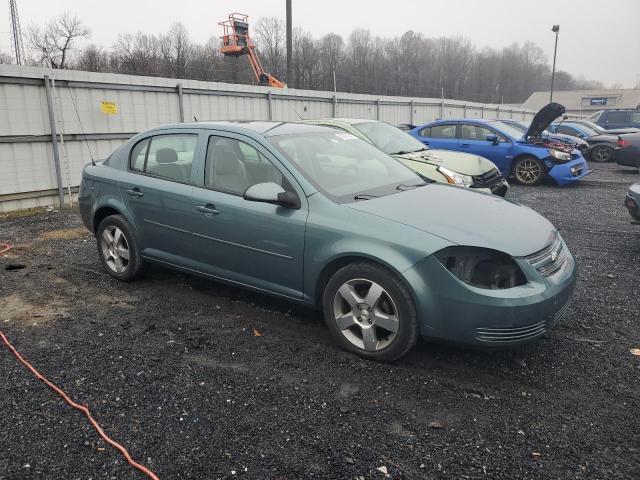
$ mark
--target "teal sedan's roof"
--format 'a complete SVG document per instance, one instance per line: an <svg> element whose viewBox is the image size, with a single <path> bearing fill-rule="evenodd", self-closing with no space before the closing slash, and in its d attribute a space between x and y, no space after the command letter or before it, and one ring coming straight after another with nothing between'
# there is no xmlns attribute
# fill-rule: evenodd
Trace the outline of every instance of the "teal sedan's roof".
<svg viewBox="0 0 640 480"><path fill-rule="evenodd" d="M266 137L296 133L315 132L328 131L329 127L293 122L261 121L207 121L203 122L184 123L165 125L156 128L159 130L166 129L194 128L203 129L220 129L232 132L241 133L247 133L247 131L259 134Z"/></svg>

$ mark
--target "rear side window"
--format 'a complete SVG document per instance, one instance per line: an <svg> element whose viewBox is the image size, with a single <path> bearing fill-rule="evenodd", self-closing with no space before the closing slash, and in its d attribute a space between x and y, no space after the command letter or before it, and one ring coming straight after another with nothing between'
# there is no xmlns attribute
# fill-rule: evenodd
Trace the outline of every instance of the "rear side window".
<svg viewBox="0 0 640 480"><path fill-rule="evenodd" d="M631 112L630 117L630 122L633 123L640 123L640 112Z"/></svg>
<svg viewBox="0 0 640 480"><path fill-rule="evenodd" d="M431 138L452 139L456 139L456 125L435 125L431 127Z"/></svg>
<svg viewBox="0 0 640 480"><path fill-rule="evenodd" d="M618 123L625 123L627 120L627 112L615 111L611 111L606 113L604 120L607 122Z"/></svg>
<svg viewBox="0 0 640 480"><path fill-rule="evenodd" d="M150 141L150 139L148 138L137 143L134 147L131 153L130 158L130 169L135 171L142 172L144 171L144 167Z"/></svg>
<svg viewBox="0 0 640 480"><path fill-rule="evenodd" d="M136 171L158 177L183 183L189 183L191 179L191 172L197 141L197 134L169 134L155 136L144 140L135 145L130 155L130 169Z"/></svg>

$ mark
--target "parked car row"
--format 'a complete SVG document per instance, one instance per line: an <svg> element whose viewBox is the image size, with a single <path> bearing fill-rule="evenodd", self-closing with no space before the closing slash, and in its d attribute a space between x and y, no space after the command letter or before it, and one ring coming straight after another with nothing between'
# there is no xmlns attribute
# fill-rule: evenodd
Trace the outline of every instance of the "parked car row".
<svg viewBox="0 0 640 480"><path fill-rule="evenodd" d="M589 159L595 162L607 162L615 160L617 152L620 148L622 137L628 134L636 133L636 129L629 129L625 132L614 133L614 131L607 131L590 122L577 120L578 121L564 121L551 124L549 128L552 133L570 135L577 137L586 141L589 146L586 154Z"/></svg>
<svg viewBox="0 0 640 480"><path fill-rule="evenodd" d="M515 346L540 337L562 319L569 306L577 277L575 262L561 236L549 221L530 209L502 199L495 185L506 185L501 175L495 184L478 177L499 173L487 157L494 159L502 175L513 175L524 184L534 184L547 173L561 185L584 177L589 171L578 149L541 138L541 134L559 111L554 106L537 114L526 135L502 123L456 121L423 126L412 131L423 143L383 123L345 119L320 122L331 126L281 122L205 122L157 127L137 135L105 160L85 166L78 198L83 222L96 237L99 258L108 274L122 281L134 280L149 262L319 308L335 341L345 349L369 359L391 361L403 356L420 336L478 346ZM425 148L439 146L435 132L447 130L452 143L435 151Z"/></svg>
<svg viewBox="0 0 640 480"><path fill-rule="evenodd" d="M640 128L640 108L634 109L616 109L604 110L597 112L590 117L590 119L601 127L607 130L615 129L634 128Z"/></svg>
<svg viewBox="0 0 640 480"><path fill-rule="evenodd" d="M538 112L525 132L499 120L473 119L449 120L441 120L417 127L408 132L413 136L431 148L470 152L487 158L493 162L504 176L512 177L519 183L525 185L537 185L547 176L561 186L572 183L591 173L581 152L573 145L547 138L543 133L555 119L564 114L565 110L563 106L552 102Z"/></svg>

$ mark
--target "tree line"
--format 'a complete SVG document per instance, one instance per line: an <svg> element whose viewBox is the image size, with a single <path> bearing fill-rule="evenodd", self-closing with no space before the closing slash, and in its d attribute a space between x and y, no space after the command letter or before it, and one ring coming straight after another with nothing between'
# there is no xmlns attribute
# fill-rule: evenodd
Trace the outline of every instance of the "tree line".
<svg viewBox="0 0 640 480"><path fill-rule="evenodd" d="M295 88L326 90L384 95L446 98L491 103L521 103L534 91L549 90L551 67L541 48L532 42L516 43L501 49L487 47L479 48L463 36L429 38L418 32L408 31L398 37L383 38L366 29L356 29L346 38L332 32L317 38L299 28L293 29L292 78L286 78L286 49L284 20L276 17L263 17L253 24L250 31L265 69ZM43 26L30 25L26 32L26 44L31 64L80 70L251 84L255 82L247 58L225 58L219 53L220 39L213 37L203 44L192 41L185 26L175 22L166 33L154 34L141 32L121 34L109 49L88 42L90 31L77 17L64 13ZM555 88L561 90L603 88L602 83L575 76L563 71L556 71ZM11 57L0 54L0 63L11 63Z"/></svg>

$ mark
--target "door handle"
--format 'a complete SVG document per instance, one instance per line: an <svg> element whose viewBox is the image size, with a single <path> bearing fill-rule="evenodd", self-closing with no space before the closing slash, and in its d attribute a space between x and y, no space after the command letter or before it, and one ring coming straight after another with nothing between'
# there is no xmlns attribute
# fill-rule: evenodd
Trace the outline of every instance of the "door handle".
<svg viewBox="0 0 640 480"><path fill-rule="evenodd" d="M197 210L204 213L208 216L214 215L218 215L220 213L219 210L217 210L213 204L205 204L207 205L203 205L197 206Z"/></svg>
<svg viewBox="0 0 640 480"><path fill-rule="evenodd" d="M429 142L428 141L424 141L423 139L422 143L428 146L429 144Z"/></svg>
<svg viewBox="0 0 640 480"><path fill-rule="evenodd" d="M461 143L461 147L466 148L470 148L470 144L467 144L463 143L462 145Z"/></svg>
<svg viewBox="0 0 640 480"><path fill-rule="evenodd" d="M131 196L138 198L143 197L144 195L137 186L135 188L127 190L127 193Z"/></svg>

